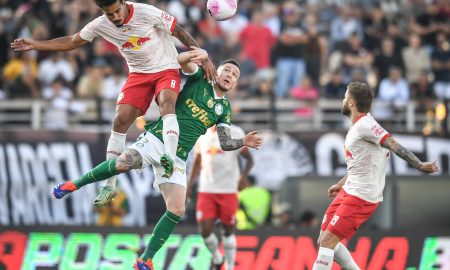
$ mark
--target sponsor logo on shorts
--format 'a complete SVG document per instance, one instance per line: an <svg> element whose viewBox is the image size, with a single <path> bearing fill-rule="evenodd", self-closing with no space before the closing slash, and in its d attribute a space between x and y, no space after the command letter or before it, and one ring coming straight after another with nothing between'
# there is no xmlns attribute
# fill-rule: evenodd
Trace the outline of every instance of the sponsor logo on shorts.
<svg viewBox="0 0 450 270"><path fill-rule="evenodd" d="M337 222L339 218L339 216L335 215L334 215L330 223L332 224L330 225L335 225Z"/></svg>
<svg viewBox="0 0 450 270"><path fill-rule="evenodd" d="M174 172L176 172L180 174L184 174L185 173L185 169L184 168L176 167L174 168Z"/></svg>
<svg viewBox="0 0 450 270"><path fill-rule="evenodd" d="M314 263L323 265L328 266L329 264L330 263L321 260L318 260Z"/></svg>

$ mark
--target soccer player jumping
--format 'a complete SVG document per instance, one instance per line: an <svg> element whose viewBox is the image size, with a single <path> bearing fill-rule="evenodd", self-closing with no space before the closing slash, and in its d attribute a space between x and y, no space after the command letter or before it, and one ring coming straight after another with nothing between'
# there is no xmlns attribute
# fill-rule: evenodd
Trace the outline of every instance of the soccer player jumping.
<svg viewBox="0 0 450 270"><path fill-rule="evenodd" d="M329 206L324 216L318 241L320 246L317 259L312 270L331 270L334 259L343 269L355 270L359 268L344 245L340 241L344 239L350 239L361 225L373 214L383 198L383 192L385 181L386 169L391 151L417 169L427 173L434 173L439 171L439 166L435 162L422 162L412 153L396 141L386 130L381 127L369 113L373 99L373 92L367 84L356 82L348 84L343 103L342 113L351 118L352 124L345 138L345 153L348 173L339 182L328 189L328 193L330 197L336 196Z"/></svg>
<svg viewBox="0 0 450 270"><path fill-rule="evenodd" d="M89 42L99 36L112 43L116 46L128 64L129 70L128 80L122 89L117 101L117 107L110 138L108 142L106 158L111 159L117 158L125 149L126 133L129 127L136 118L145 114L154 96L159 106L162 119L162 133L165 149L160 158L160 162L164 169L164 177L169 177L173 172L173 168L179 137L179 127L175 113L175 106L180 86L179 65L177 61L177 53L172 36L176 37L187 47L198 46L195 40L182 28L176 24L176 19L167 13L151 5L146 4L126 2L122 0L95 0L96 4L101 8L104 14L87 24L80 32L73 35L44 41L39 41L23 38L15 39L10 46L17 51L35 50L46 51L66 51L75 49ZM115 189L116 177L111 177L100 191L94 202L95 207L104 207L116 194ZM209 59L204 59L202 63L209 81L214 81L218 78L216 71Z"/></svg>
<svg viewBox="0 0 450 270"><path fill-rule="evenodd" d="M139 169L152 165L155 177L154 188L161 191L166 204L167 210L155 226L151 240L144 252L134 265L135 269L146 270L153 270L152 261L155 254L167 240L183 214L185 210L186 190L186 160L190 151L200 136L206 133L207 129L216 124L221 147L225 151L235 150L245 146L258 149L262 144L262 139L257 132L250 132L243 138L233 139L230 132L231 116L231 106L225 94L236 87L240 72L239 64L233 60L226 61L219 66L218 71L219 76L216 84L211 84L205 79L203 70L195 64L199 61L204 61L208 58L206 51L192 46L192 51L182 53L178 55L178 60L184 73L189 76L178 98L176 106L176 112L180 128L179 144L175 161L175 167L173 175L168 178L163 177L164 171L159 161L159 157L164 151L162 128L163 124L163 118L151 123L146 126L146 132L141 135L133 145L128 148L116 159L108 160L100 164L77 180L61 183L53 189L53 196L59 199L85 185L108 178L133 169Z"/></svg>

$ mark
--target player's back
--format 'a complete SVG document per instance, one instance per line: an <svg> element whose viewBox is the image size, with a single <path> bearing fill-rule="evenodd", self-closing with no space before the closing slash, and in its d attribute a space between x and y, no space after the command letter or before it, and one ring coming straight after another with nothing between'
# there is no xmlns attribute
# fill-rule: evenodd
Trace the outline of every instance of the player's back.
<svg viewBox="0 0 450 270"><path fill-rule="evenodd" d="M203 135L198 140L195 147L196 152L201 155L201 170L199 182L199 192L214 193L236 193L238 189L238 184L240 175L239 158L239 151L223 151L220 146L220 142L216 131L211 128ZM240 127L233 125L230 127L231 131L231 135L233 139L242 138L246 135Z"/></svg>
<svg viewBox="0 0 450 270"><path fill-rule="evenodd" d="M377 202L382 201L386 170L389 158L389 151L381 146L384 141L390 134L382 128L370 114L367 114L358 119L348 131L345 141L345 152L348 174L347 180L343 188L348 193L359 197L370 202Z"/></svg>
<svg viewBox="0 0 450 270"><path fill-rule="evenodd" d="M216 124L230 125L231 121L231 109L229 101L226 97L221 98L216 95L212 85L203 78L204 74L203 69L199 68L193 75L190 75L178 97L176 105L176 112L180 133L177 154L181 159L186 160L189 152L195 144L198 138L202 135L206 133L207 129ZM162 140L162 118L147 125L146 129Z"/></svg>

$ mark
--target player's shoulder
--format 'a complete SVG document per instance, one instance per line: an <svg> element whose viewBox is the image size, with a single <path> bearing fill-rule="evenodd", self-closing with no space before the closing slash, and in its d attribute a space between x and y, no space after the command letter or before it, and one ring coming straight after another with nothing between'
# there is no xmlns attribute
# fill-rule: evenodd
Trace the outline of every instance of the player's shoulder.
<svg viewBox="0 0 450 270"><path fill-rule="evenodd" d="M147 15L160 17L163 12L162 10L152 5L144 3L142 3L128 2L128 3L133 5L134 9L134 12L139 15Z"/></svg>

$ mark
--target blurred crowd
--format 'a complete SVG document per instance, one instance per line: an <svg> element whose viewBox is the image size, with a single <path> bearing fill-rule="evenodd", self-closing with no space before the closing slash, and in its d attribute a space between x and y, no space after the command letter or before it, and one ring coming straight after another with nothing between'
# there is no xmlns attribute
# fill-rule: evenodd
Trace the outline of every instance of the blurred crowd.
<svg viewBox="0 0 450 270"><path fill-rule="evenodd" d="M241 98L270 96L280 98L291 97L297 99L314 101L320 98L342 98L345 91L345 85L351 81L365 81L375 88L377 99L391 102L397 106L402 106L412 99L421 100L450 99L450 0L289 0L285 1L239 0L238 14L228 21L218 22L207 15L205 0L149 0L143 1L165 10L177 18L177 22L189 32L210 55L216 64L227 58L238 58L242 65L240 88L237 94ZM116 99L127 77L127 66L115 47L101 38L96 39L93 43L75 51L55 53L43 52L15 52L8 47L13 38L24 37L36 39L49 39L75 33L97 16L102 14L93 0L0 0L0 65L2 72L0 83L0 99L31 97L51 100L54 106L64 108L72 98L91 98ZM178 41L177 46L180 51L187 50Z"/></svg>

